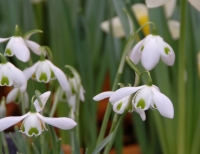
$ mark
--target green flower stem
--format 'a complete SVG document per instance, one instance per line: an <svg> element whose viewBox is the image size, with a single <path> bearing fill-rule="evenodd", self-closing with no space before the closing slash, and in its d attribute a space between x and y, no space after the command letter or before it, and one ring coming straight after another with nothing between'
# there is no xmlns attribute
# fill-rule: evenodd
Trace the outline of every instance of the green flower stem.
<svg viewBox="0 0 200 154"><path fill-rule="evenodd" d="M41 95L40 91L36 90L35 91L35 95L38 101L41 108L43 107L43 105L39 97L39 95Z"/></svg>
<svg viewBox="0 0 200 154"><path fill-rule="evenodd" d="M8 146L5 138L4 132L1 132L0 135L1 133L1 138L3 145L5 154L9 154Z"/></svg>
<svg viewBox="0 0 200 154"><path fill-rule="evenodd" d="M26 114L26 111L24 99L24 93L22 94L21 103L22 115Z"/></svg>
<svg viewBox="0 0 200 154"><path fill-rule="evenodd" d="M177 149L177 154L182 154L185 152L186 146L185 132L186 128L185 121L186 118L185 113L186 102L185 101L185 83L184 79L185 61L185 45L184 47L186 36L185 30L186 26L186 19L185 21L186 13L186 6L187 2L186 0L182 0L181 3L181 20L180 37L178 54L176 55L180 56L178 58L178 116L177 114L178 120L178 126L177 130L179 130L177 134L177 144L178 142Z"/></svg>
<svg viewBox="0 0 200 154"><path fill-rule="evenodd" d="M140 77L146 73L147 73L148 77L148 81L147 85L152 86L152 79L149 71L145 71L141 73Z"/></svg>
<svg viewBox="0 0 200 154"><path fill-rule="evenodd" d="M45 150L44 139L44 135L43 132L40 136L40 144L41 150L41 154L45 154Z"/></svg>
<svg viewBox="0 0 200 154"><path fill-rule="evenodd" d="M132 33L127 42L124 50L122 56L115 79L112 89L112 91L115 91L117 88L117 86L121 77L123 70L125 62L126 57L132 46L134 39L141 30L147 25L151 24L155 26L155 24L151 22L148 22L142 26L134 33ZM95 145L98 145L103 139L105 134L106 128L109 118L111 111L111 104L109 103L106 110L103 121L99 136L98 137L97 144Z"/></svg>

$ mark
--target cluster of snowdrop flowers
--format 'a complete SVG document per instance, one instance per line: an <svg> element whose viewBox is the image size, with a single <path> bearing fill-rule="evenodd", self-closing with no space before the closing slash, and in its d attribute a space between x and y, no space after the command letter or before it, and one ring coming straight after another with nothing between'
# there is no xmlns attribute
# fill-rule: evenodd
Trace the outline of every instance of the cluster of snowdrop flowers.
<svg viewBox="0 0 200 154"><path fill-rule="evenodd" d="M175 58L175 54L173 50L170 45L165 42L164 41L161 37L157 35L152 35L150 34L147 36L142 40L136 44L131 52L130 57L130 58L136 65L141 59L141 62L143 66L146 70L152 70L159 61L160 57L164 63L170 66L171 66L174 64Z"/></svg>
<svg viewBox="0 0 200 154"><path fill-rule="evenodd" d="M30 38L32 34L40 32L40 33L43 31L37 30L33 30L28 32L23 36L25 37L20 36L19 26L18 28L17 24L15 28L15 32L14 36L13 36L9 38L0 38L0 43L3 42L10 40L9 41L6 47L4 54L6 56L11 56L15 55L20 61L27 62L30 58L30 52L28 48L30 48L35 54L39 55L41 54L40 45L35 42L34 42L28 39Z"/></svg>
<svg viewBox="0 0 200 154"><path fill-rule="evenodd" d="M45 123L57 127L61 129L66 130L74 128L77 124L75 121L69 118L64 117L58 118L54 118L46 117L42 116L39 112L41 112L43 109L46 103L46 102L50 95L50 92L45 92L39 96L40 101L36 99L31 105L31 110L27 113L25 115L13 117L7 117L0 119L0 131L2 131L19 122L23 120L23 122L20 129L22 129L20 131L30 137L34 135L37 136L41 134L43 132L41 131L47 130Z"/></svg>
<svg viewBox="0 0 200 154"><path fill-rule="evenodd" d="M150 109L148 108L157 109L162 116L169 118L173 118L174 116L174 110L173 105L169 98L160 92L159 88L154 85L150 86L144 85L143 86L135 87L127 87L121 88L114 92L108 91L109 92L104 92L97 95L93 98L94 100L98 101L103 99L109 97L109 101L113 104L113 109L116 113L121 114L123 113L126 108L130 109L131 111L135 111L139 113L143 121L144 119L145 121L146 117L144 111ZM136 93L133 98L131 102L132 102L132 106L130 107L128 103L129 97L130 95Z"/></svg>

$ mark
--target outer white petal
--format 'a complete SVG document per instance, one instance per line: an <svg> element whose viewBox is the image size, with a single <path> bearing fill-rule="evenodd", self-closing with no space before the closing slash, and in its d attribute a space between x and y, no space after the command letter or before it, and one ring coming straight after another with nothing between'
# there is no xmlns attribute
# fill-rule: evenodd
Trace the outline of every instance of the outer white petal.
<svg viewBox="0 0 200 154"><path fill-rule="evenodd" d="M21 37L11 37L11 38L6 47L6 51L8 49L12 50L10 51L15 54L18 59L24 62L27 62L29 60L30 56L30 52L26 45L24 41ZM5 55L9 56L8 53L7 55L5 51Z"/></svg>
<svg viewBox="0 0 200 154"><path fill-rule="evenodd" d="M191 4L192 5L199 11L200 11L200 1L198 0L188 0Z"/></svg>
<svg viewBox="0 0 200 154"><path fill-rule="evenodd" d="M125 37L125 33L124 31L119 17L115 17L111 19L112 28L113 32L113 35L118 38L120 38ZM103 31L109 33L110 31L110 25L109 20L105 20L107 21L102 22L100 26Z"/></svg>
<svg viewBox="0 0 200 154"><path fill-rule="evenodd" d="M40 105L37 99L34 101L34 104L37 112L38 112L42 111L46 103L46 102L48 99L51 93L49 90L48 92L46 92L40 95L39 97L42 103L42 107L40 107Z"/></svg>
<svg viewBox="0 0 200 154"><path fill-rule="evenodd" d="M138 21L140 18L147 17L148 17L148 10L147 6L141 3L137 3L131 6L132 10L134 13Z"/></svg>
<svg viewBox="0 0 200 154"><path fill-rule="evenodd" d="M68 101L69 106L73 109L73 112L77 111L76 110L76 99L77 95L75 94L71 96ZM74 118L73 117L73 119L74 119Z"/></svg>
<svg viewBox="0 0 200 154"><path fill-rule="evenodd" d="M147 7L151 8L158 7L163 5L170 0L145 0Z"/></svg>
<svg viewBox="0 0 200 154"><path fill-rule="evenodd" d="M138 64L139 60L140 62L141 56L141 52L142 54L141 49L143 44L143 40L142 40L136 44L132 50L130 54L130 59L136 64Z"/></svg>
<svg viewBox="0 0 200 154"><path fill-rule="evenodd" d="M172 15L175 9L176 5L176 0L169 0L164 6L165 13L167 18L170 18Z"/></svg>
<svg viewBox="0 0 200 154"><path fill-rule="evenodd" d="M26 45L36 54L39 55L41 55L41 52L40 45L35 42L29 40L25 40Z"/></svg>
<svg viewBox="0 0 200 154"><path fill-rule="evenodd" d="M81 84L79 95L81 101L84 102L85 100L85 99L84 95L85 91L82 85Z"/></svg>
<svg viewBox="0 0 200 154"><path fill-rule="evenodd" d="M93 100L98 101L102 100L111 96L114 92L112 91L106 91L108 92L103 92L93 97Z"/></svg>
<svg viewBox="0 0 200 154"><path fill-rule="evenodd" d="M0 119L0 131L2 131L19 122L30 114L29 111L28 113L22 116L19 116L7 117Z"/></svg>
<svg viewBox="0 0 200 154"><path fill-rule="evenodd" d="M24 70L23 72L25 75L27 80L34 74L37 68L40 63L40 61L39 61L32 66Z"/></svg>
<svg viewBox="0 0 200 154"><path fill-rule="evenodd" d="M137 87L127 87L121 88L114 92L110 97L109 101L112 103L114 103L123 98L131 94L136 92L138 90L144 87L145 86L141 86Z"/></svg>
<svg viewBox="0 0 200 154"><path fill-rule="evenodd" d="M153 100L155 103L157 108L161 115L165 117L170 118L172 119L174 116L174 108L172 103L170 99L163 94L158 91L154 88L151 88L153 92Z"/></svg>
<svg viewBox="0 0 200 154"><path fill-rule="evenodd" d="M20 92L20 89L19 88L15 88L11 90L8 94L6 98L6 103L10 103L15 101Z"/></svg>
<svg viewBox="0 0 200 154"><path fill-rule="evenodd" d="M37 68L36 71L36 78L38 82L42 82L47 83L50 81L51 77L51 70L50 66L47 61L47 60L43 61L40 61L40 63Z"/></svg>
<svg viewBox="0 0 200 154"><path fill-rule="evenodd" d="M16 87L20 87L20 89L23 93L26 89L27 83L27 80L24 73L20 70L17 68L12 64L8 62L8 64L10 68L13 79L15 82L14 86Z"/></svg>
<svg viewBox="0 0 200 154"><path fill-rule="evenodd" d="M144 122L146 120L146 116L145 111L137 108L136 107L135 111L140 114L141 117Z"/></svg>
<svg viewBox="0 0 200 154"><path fill-rule="evenodd" d="M61 117L63 118L53 118L45 117L41 115L38 113L36 113L39 118L46 123L61 129L66 130L74 128L77 124L75 121L69 118Z"/></svg>
<svg viewBox="0 0 200 154"><path fill-rule="evenodd" d="M175 20L168 20L168 25L170 33L173 39L176 40L180 38L180 22Z"/></svg>
<svg viewBox="0 0 200 154"><path fill-rule="evenodd" d="M0 38L0 43L4 42L10 39L10 37L8 38Z"/></svg>
<svg viewBox="0 0 200 154"><path fill-rule="evenodd" d="M170 45L163 41L160 43L160 53L162 61L166 64L170 66L172 66L174 64L175 60L175 55L173 50ZM169 53L166 53L166 49L168 52Z"/></svg>
<svg viewBox="0 0 200 154"><path fill-rule="evenodd" d="M160 58L159 46L157 38L157 36L152 36L152 37L149 41L144 44L144 49L143 47L141 58L141 62L143 66L146 70L152 70L158 62Z"/></svg>
<svg viewBox="0 0 200 154"><path fill-rule="evenodd" d="M114 112L119 113L117 114L122 114L127 107L129 98L129 96L127 96L118 101L113 104L113 108Z"/></svg>
<svg viewBox="0 0 200 154"><path fill-rule="evenodd" d="M51 68L54 74L58 80L60 84L60 85L64 91L67 91L68 93L72 93L71 92L70 86L65 74L64 74L62 70L55 66L48 60L47 60L49 65L50 65Z"/></svg>
<svg viewBox="0 0 200 154"><path fill-rule="evenodd" d="M39 136L41 134L45 127L42 122L40 118L35 114L37 113L30 113L24 120L21 126L21 128L20 132L24 133L28 136L30 137L34 135L37 136Z"/></svg>

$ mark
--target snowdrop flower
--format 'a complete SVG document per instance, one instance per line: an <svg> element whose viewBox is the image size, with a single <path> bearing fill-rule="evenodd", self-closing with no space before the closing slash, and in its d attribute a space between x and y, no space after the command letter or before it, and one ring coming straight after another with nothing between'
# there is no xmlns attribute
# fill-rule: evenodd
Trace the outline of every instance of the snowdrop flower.
<svg viewBox="0 0 200 154"><path fill-rule="evenodd" d="M174 117L174 110L172 102L171 103L170 99L160 92L159 88L153 85L152 86L142 85L144 86L134 87L126 87L119 89L112 94L109 100L111 103L116 102L136 92L137 92L133 98L132 102L133 106L137 109L143 110L147 110L150 108L154 109L158 109L159 112L162 116L173 119L172 118Z"/></svg>
<svg viewBox="0 0 200 154"><path fill-rule="evenodd" d="M146 0L146 3L147 7L152 8L158 7L163 5L167 3L167 2L171 1L170 0L150 0ZM200 1L198 0L188 0L192 6L193 5L199 12L200 10ZM172 1L176 1L175 0L171 0Z"/></svg>
<svg viewBox="0 0 200 154"><path fill-rule="evenodd" d="M29 106L29 97L27 91L21 92L19 88L13 88L8 94L6 98L6 102L7 104L12 102L19 103L17 104L21 103L25 103L25 106L27 110Z"/></svg>
<svg viewBox="0 0 200 154"><path fill-rule="evenodd" d="M62 70L57 67L50 62L49 60L45 59L37 62L32 66L28 68L23 71L25 75L27 80L31 77L39 82L42 82L47 83L51 80L53 80L57 78L63 90L69 95L71 95L71 92L69 84L67 79L65 75Z"/></svg>
<svg viewBox="0 0 200 154"><path fill-rule="evenodd" d="M12 64L11 63L6 61L5 57L1 54L0 53L1 60L2 58L2 63L0 63L0 86L11 86L13 85L15 87L19 87L21 91L25 91L27 85L27 81L25 76L23 72L17 68Z"/></svg>
<svg viewBox="0 0 200 154"><path fill-rule="evenodd" d="M30 137L34 135L37 136L41 134L43 132L41 131L47 130L45 124L46 123L53 126L66 130L71 129L77 125L77 123L73 120L69 118L61 117L63 118L55 118L45 117L43 116L38 112L42 111L50 94L50 92L46 92L39 96L39 97L42 103L42 108L40 105L37 99L34 102L31 107L31 111L26 114L22 116L12 117L8 117L1 119L0 120L0 131L2 131L19 122L22 120L23 120L23 122L20 129L22 129L20 131Z"/></svg>
<svg viewBox="0 0 200 154"><path fill-rule="evenodd" d="M173 50L170 45L163 41L163 40L164 39L157 35L151 35L151 34L147 36L142 40L136 44L131 52L130 57L131 60L137 65L141 58L141 62L143 66L146 70L152 70L158 62L161 56L162 61L166 64L170 66L172 66L174 63L175 59L175 55Z"/></svg>
<svg viewBox="0 0 200 154"><path fill-rule="evenodd" d="M6 115L6 110L5 101L5 97L2 97L2 99L0 103L0 119L5 117Z"/></svg>
<svg viewBox="0 0 200 154"><path fill-rule="evenodd" d="M129 109L130 112L134 111L140 114L141 117L144 122L146 118L145 112L143 110L136 108L135 107L131 105L130 107L129 104L129 96L131 95L127 95L127 96L120 99L116 101L112 101L111 104L113 105L113 109L114 111L115 112L119 114L125 113L124 112L125 109ZM113 96L115 92L111 91L106 91L108 92L104 92L99 94L92 98L96 101L99 101L109 97L111 98L112 94Z"/></svg>
<svg viewBox="0 0 200 154"><path fill-rule="evenodd" d="M16 26L15 31L15 35L9 38L0 38L0 43L9 40L9 41L6 47L4 55L7 56L11 56L15 55L20 61L27 62L30 58L30 52L28 48L30 48L35 54L40 55L41 53L40 49L40 45L33 41L29 40L30 36L35 33L41 32L43 31L37 30L33 30L29 32L26 33L23 39L19 34L19 28L20 27Z"/></svg>

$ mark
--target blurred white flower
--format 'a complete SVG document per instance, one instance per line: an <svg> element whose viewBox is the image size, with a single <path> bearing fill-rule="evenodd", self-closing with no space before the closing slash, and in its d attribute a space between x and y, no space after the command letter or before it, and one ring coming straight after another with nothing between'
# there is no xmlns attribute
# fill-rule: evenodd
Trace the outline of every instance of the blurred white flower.
<svg viewBox="0 0 200 154"><path fill-rule="evenodd" d="M6 108L5 101L5 97L2 97L0 104L0 119L5 117L6 115Z"/></svg>
<svg viewBox="0 0 200 154"><path fill-rule="evenodd" d="M134 97L132 101L133 106L137 109L143 110L147 110L150 108L154 109L158 109L158 110L162 116L169 118L173 118L174 116L174 110L173 105L169 98L162 94L158 88L159 87L153 86L155 85L150 86L144 85L145 86L135 87L126 87L119 89L112 94L109 100L112 103L116 102L136 92L137 92Z"/></svg>
<svg viewBox="0 0 200 154"><path fill-rule="evenodd" d="M175 20L168 20L168 24L169 30L171 35L174 40L178 40L180 37L180 22Z"/></svg>
<svg viewBox="0 0 200 154"><path fill-rule="evenodd" d="M19 87L21 91L25 91L26 90L27 82L26 78L23 72L17 68L12 64L9 62L5 62L0 64L0 86L11 86L13 85L15 87Z"/></svg>
<svg viewBox="0 0 200 154"><path fill-rule="evenodd" d="M163 5L170 1L176 1L174 0L146 0L146 3L147 7L152 8L158 7ZM188 0L192 6L193 5L199 12L200 10L200 1L198 0Z"/></svg>
<svg viewBox="0 0 200 154"><path fill-rule="evenodd" d="M47 130L45 124L46 123L53 126L66 130L71 129L77 125L77 123L73 120L69 118L61 117L63 118L55 118L45 117L43 116L38 112L42 111L45 105L47 100L50 95L50 92L46 92L39 96L39 97L42 103L42 108L36 98L35 102L32 104L31 111L26 114L22 116L12 117L8 117L1 119L0 120L0 131L2 131L19 122L22 120L23 120L23 122L21 126L21 130L20 131L30 137L34 135L36 136L40 135L42 131Z"/></svg>
<svg viewBox="0 0 200 154"><path fill-rule="evenodd" d="M65 92L67 92L68 95L71 95L71 91L70 86L65 74L64 75L63 71L54 65L49 60L45 59L37 62L32 66L28 68L23 71L25 75L27 80L31 77L39 82L42 82L47 83L51 80L53 80L57 78L60 85Z"/></svg>
<svg viewBox="0 0 200 154"><path fill-rule="evenodd" d="M164 10L167 18L171 18L173 14L176 7L177 0L170 0L164 4Z"/></svg>
<svg viewBox="0 0 200 154"><path fill-rule="evenodd" d="M33 4L37 4L42 2L46 0L31 0L29 1Z"/></svg>
<svg viewBox="0 0 200 154"><path fill-rule="evenodd" d="M18 26L16 26L15 31L17 31L15 35L9 38L0 38L0 43L9 40L9 41L6 47L4 55L7 56L11 56L15 55L20 61L27 62L30 58L30 52L28 48L30 48L35 54L39 55L41 54L40 45L33 41L29 40L30 36L35 33L41 32L43 31L38 30L34 30L26 33L24 38L23 38L17 34L20 32L18 32L19 30Z"/></svg>
<svg viewBox="0 0 200 154"><path fill-rule="evenodd" d="M143 66L146 70L152 70L159 61L160 57L164 63L170 66L172 66L174 63L175 59L175 55L173 50L170 45L163 41L163 40L164 39L157 35L151 35L151 34L147 36L142 40L136 44L131 52L130 57L131 60L137 65L141 58L141 62Z"/></svg>
<svg viewBox="0 0 200 154"><path fill-rule="evenodd" d="M129 97L130 95L127 96L122 98L116 101L111 102L111 103L113 106L114 113L115 112L119 114L123 114L125 109L127 109L130 111L128 112L132 112L134 111L140 114L141 117L144 122L146 118L145 112L143 110L136 108L133 106L129 104ZM115 92L109 91L105 92L103 92L99 94L92 98L96 101L99 101L112 96L112 94L113 96Z"/></svg>

